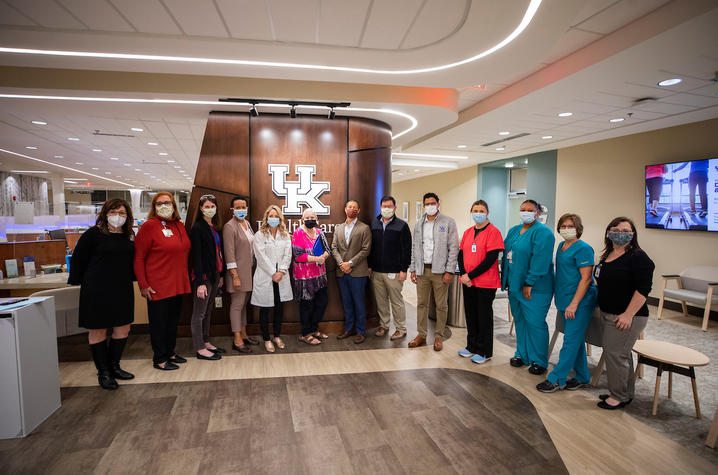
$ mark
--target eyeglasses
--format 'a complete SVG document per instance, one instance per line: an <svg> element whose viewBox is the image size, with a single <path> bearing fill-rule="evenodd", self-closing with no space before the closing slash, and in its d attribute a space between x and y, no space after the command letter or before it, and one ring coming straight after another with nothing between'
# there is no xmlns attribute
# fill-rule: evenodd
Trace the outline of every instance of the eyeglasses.
<svg viewBox="0 0 718 475"><path fill-rule="evenodd" d="M205 194L200 197L200 200L210 199L212 200L216 200L216 198L214 195L210 194Z"/></svg>
<svg viewBox="0 0 718 475"><path fill-rule="evenodd" d="M613 228L608 231L611 233L632 234L633 234L633 231L631 230L623 230L615 228Z"/></svg>

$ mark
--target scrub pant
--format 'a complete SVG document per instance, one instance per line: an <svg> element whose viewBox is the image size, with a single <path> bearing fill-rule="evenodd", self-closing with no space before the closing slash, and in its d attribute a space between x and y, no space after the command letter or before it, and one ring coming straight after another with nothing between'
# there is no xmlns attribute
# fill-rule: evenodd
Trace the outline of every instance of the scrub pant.
<svg viewBox="0 0 718 475"><path fill-rule="evenodd" d="M517 345L515 356L520 358L527 365L534 363L544 368L548 367L548 355L549 333L546 318L553 294L549 293L542 293L532 292L530 300L526 300L521 292L509 292L509 301L515 324Z"/></svg>
<svg viewBox="0 0 718 475"><path fill-rule="evenodd" d="M563 311L558 311L557 318L564 319L564 335L563 344L559 356L559 361L547 378L550 383L557 383L562 386L566 384L566 380L569 373L573 369L575 378L581 383L585 384L590 382L591 377L588 369L585 342L585 335L594 311L595 305L579 305L574 319L566 319Z"/></svg>
<svg viewBox="0 0 718 475"><path fill-rule="evenodd" d="M353 277L349 274L345 274L337 279L339 285L345 316L345 323L344 328L345 332L351 332L356 325L356 334L365 335L366 331L365 289L368 278L367 276L359 277Z"/></svg>
<svg viewBox="0 0 718 475"><path fill-rule="evenodd" d="M496 294L496 289L473 287L469 287L462 285L463 290L465 315L466 319L467 339L466 349L471 353L480 355L486 358L492 357L493 353L493 309L492 305Z"/></svg>

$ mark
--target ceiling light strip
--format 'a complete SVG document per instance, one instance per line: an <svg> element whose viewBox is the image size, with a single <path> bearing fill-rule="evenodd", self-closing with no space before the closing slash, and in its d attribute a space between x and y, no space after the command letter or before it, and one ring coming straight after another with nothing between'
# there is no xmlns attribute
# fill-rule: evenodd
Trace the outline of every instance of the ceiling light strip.
<svg viewBox="0 0 718 475"><path fill-rule="evenodd" d="M458 160L463 160L468 159L468 156L460 155L451 155L429 154L416 153L398 152L394 152L391 156L406 157L433 158L453 159Z"/></svg>
<svg viewBox="0 0 718 475"><path fill-rule="evenodd" d="M0 94L0 98L17 99L50 100L94 102L150 103L161 104L197 105L236 106L251 107L252 103L190 100L162 99L124 98L102 97L64 96L32 95L12 94ZM384 113L405 118L411 122L410 127L392 136L392 139L396 139L414 130L418 125L417 119L406 113L390 109L379 108L335 107L335 111L362 112L369 112ZM256 104L258 105L276 107L283 107L290 108L291 104ZM329 110L328 106L310 106L306 105L297 107L312 109L324 109Z"/></svg>
<svg viewBox="0 0 718 475"><path fill-rule="evenodd" d="M391 164L397 166L423 167L430 168L440 168L457 169L458 167L457 163L446 162L435 162L419 160L393 159L392 157Z"/></svg>
<svg viewBox="0 0 718 475"><path fill-rule="evenodd" d="M26 155L8 150L0 148L0 152L3 152L12 155L24 158L45 164L57 167L79 173L84 174L107 181L117 183L126 186L133 186L130 184L126 183L87 172L50 162Z"/></svg>
<svg viewBox="0 0 718 475"><path fill-rule="evenodd" d="M518 26L504 39L492 47L466 59L441 65L417 69L401 70L388 70L314 64L288 63L280 62L214 58L189 57L135 54L48 50L4 47L0 47L0 52L7 53L96 58L176 62L203 63L302 69L322 70L390 75L401 75L427 73L449 69L473 62L485 57L501 49L513 41L525 30L532 20L543 0L531 0Z"/></svg>

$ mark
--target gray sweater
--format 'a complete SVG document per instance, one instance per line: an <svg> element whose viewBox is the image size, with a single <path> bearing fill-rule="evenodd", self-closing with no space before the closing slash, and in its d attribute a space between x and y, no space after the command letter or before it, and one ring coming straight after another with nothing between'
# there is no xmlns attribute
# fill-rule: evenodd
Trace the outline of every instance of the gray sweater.
<svg viewBox="0 0 718 475"><path fill-rule="evenodd" d="M433 222L433 239L434 243L431 267L432 274L442 274L446 272L453 273L456 271L459 242L457 227L454 219L439 212ZM423 225L427 220L427 216L425 213L417 222L415 226L412 244L411 264L409 270L419 275L424 275L423 236Z"/></svg>

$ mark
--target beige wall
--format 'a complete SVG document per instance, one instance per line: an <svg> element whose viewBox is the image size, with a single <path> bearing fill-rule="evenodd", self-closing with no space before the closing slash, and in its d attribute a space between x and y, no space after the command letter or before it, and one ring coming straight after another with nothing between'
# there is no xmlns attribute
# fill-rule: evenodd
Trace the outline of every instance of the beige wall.
<svg viewBox="0 0 718 475"><path fill-rule="evenodd" d="M583 239L594 247L597 259L603 246L603 233L608 222L616 216L624 215L633 218L638 230L639 243L656 264L652 296L658 296L662 274L674 274L691 265L705 265L718 266L718 233L646 229L644 225L645 165L714 157L718 157L718 119L706 121L572 147L558 150L556 204L556 217L568 211L576 213L582 217L585 229Z"/></svg>
<svg viewBox="0 0 718 475"><path fill-rule="evenodd" d="M454 218L457 223L459 235L472 224L469 210L471 205L477 198L477 171L476 166L396 183L392 183L392 195L397 201L397 216L402 217L402 202L409 201L409 224L412 229L416 220L416 201L421 202L423 194L427 192L434 192L440 197L440 210L445 214Z"/></svg>

